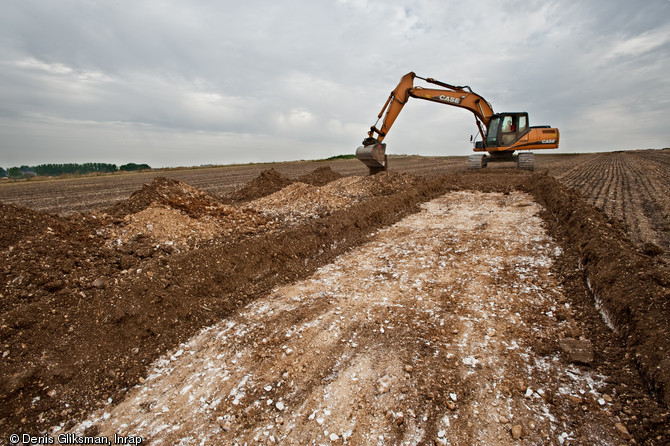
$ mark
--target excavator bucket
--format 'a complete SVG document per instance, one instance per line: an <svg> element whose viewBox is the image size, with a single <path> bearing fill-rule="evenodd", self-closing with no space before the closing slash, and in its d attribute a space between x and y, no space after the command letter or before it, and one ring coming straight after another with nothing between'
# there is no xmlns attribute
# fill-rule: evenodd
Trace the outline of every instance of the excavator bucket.
<svg viewBox="0 0 670 446"><path fill-rule="evenodd" d="M377 143L369 145L364 145L357 148L356 153L356 157L368 167L371 175L373 175L379 172L387 170L387 157L385 153L386 144L382 143Z"/></svg>

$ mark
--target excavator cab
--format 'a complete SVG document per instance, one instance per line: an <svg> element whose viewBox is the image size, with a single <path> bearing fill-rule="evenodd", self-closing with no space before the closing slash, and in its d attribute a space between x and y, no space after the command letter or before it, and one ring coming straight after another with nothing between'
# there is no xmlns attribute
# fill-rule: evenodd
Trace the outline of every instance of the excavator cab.
<svg viewBox="0 0 670 446"><path fill-rule="evenodd" d="M468 169L479 169L492 162L515 162L521 170L534 170L534 155L529 150L558 148L559 130L548 126L530 126L527 112L517 112L515 113L500 113L491 115L486 129L484 141L475 143L474 152L488 152L488 155L471 155L468 159Z"/></svg>
<svg viewBox="0 0 670 446"><path fill-rule="evenodd" d="M522 137L529 130L528 123L528 114L524 112L519 113L503 113L493 115L490 119L486 134L486 147L507 147L512 145Z"/></svg>
<svg viewBox="0 0 670 446"><path fill-rule="evenodd" d="M514 151L519 149L520 145L528 140L528 134L530 130L527 112L518 112L516 113L500 113L491 115L486 129L484 141L477 143L473 150L477 152L488 152L488 155L471 155L468 159L468 169L478 169L484 167L491 162L516 162L519 168L532 171L534 167L534 155L530 153L520 153L515 156Z"/></svg>

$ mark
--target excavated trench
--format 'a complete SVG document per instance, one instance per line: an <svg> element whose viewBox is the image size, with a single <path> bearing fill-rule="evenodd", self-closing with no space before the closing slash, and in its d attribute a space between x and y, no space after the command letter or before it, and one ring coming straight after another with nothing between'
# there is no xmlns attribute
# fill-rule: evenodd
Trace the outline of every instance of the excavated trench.
<svg viewBox="0 0 670 446"><path fill-rule="evenodd" d="M631 439L656 445L669 441L667 354L655 346L668 346L667 269L637 251L601 214L549 177L501 170L427 180L388 172L374 178L340 178L317 186L286 182L269 174L224 200L210 196L181 183L159 180L107 212L67 220L11 207L13 227L31 228L19 234L5 229L1 239L4 259L1 333L6 352L2 366L2 434L76 431L82 435L138 434L155 444L196 443L210 435L212 444L279 441L373 443L434 441L445 444L569 443L608 444ZM615 334L603 321L586 286L587 280L616 330ZM568 341L588 345L592 358L575 358Z"/></svg>
<svg viewBox="0 0 670 446"><path fill-rule="evenodd" d="M589 404L603 398L604 376L561 359L547 344L574 331L576 320L558 320L555 314L571 309L550 267L561 250L547 235L538 214L540 209L526 193L508 193L453 192L424 204L422 210L375 234L370 240L335 259L304 280L281 286L183 344L156 363L144 384L131 391L123 402L112 409L102 409L74 430L81 435L94 429L97 435L139 435L157 444L230 444L287 443L416 444L434 441L438 444L507 444L515 437L534 444L584 439L591 444L611 444L620 439L609 403L561 421L564 414L560 399L578 398Z"/></svg>

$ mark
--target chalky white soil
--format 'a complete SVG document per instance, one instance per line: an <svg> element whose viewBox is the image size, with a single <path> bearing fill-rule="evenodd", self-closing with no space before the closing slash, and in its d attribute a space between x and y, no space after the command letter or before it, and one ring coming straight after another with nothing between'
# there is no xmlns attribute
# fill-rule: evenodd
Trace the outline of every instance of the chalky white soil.
<svg viewBox="0 0 670 446"><path fill-rule="evenodd" d="M622 439L611 410L611 397L600 392L606 377L595 374L589 367L571 364L557 346L558 339L579 334L571 317L558 317L572 312L552 271L552 259L561 252L544 230L539 206L523 193L500 194L462 191L449 194L425 204L423 210L372 236L368 243L338 258L306 280L280 288L246 307L238 314L210 327L157 362L144 383L128 392L125 400L108 405L75 428L80 434L94 426L102 435L139 435L153 445L248 444L444 444L459 445L536 444L618 444Z"/></svg>

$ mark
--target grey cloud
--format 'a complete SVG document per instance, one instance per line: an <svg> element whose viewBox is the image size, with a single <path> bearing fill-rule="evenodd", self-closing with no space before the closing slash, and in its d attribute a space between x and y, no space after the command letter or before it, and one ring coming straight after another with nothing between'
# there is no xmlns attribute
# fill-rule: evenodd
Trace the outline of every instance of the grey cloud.
<svg viewBox="0 0 670 446"><path fill-rule="evenodd" d="M166 165L313 158L353 152L401 75L409 71L453 83L470 85L501 111L528 110L534 123L559 126L563 137L562 150L573 151L666 146L670 132L665 126L670 88L667 82L670 4L667 0L578 2L529 0L496 2L343 0L337 1L197 1L42 2L26 0L4 6L0 31L0 166L71 161L152 161L154 165ZM468 136L474 129L474 119L465 112L426 103L408 105L387 139L391 153L469 154ZM622 130L622 122L637 122L635 129Z"/></svg>

